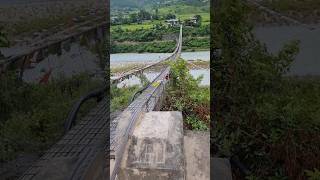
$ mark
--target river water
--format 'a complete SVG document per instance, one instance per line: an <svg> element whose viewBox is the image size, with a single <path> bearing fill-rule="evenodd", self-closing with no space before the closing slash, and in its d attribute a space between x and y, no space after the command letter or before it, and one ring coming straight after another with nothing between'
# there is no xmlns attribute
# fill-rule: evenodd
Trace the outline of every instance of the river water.
<svg viewBox="0 0 320 180"><path fill-rule="evenodd" d="M111 54L110 59L110 63L111 67L114 66L121 64L139 63L144 62L153 62L158 61L166 57L170 56L170 53L121 53L117 54ZM209 61L210 59L210 51L199 51L197 52L183 52L181 53L181 57L186 60L202 60ZM199 85L206 86L210 85L210 70L208 69L190 69L190 74L194 77L196 78L202 75L203 77ZM127 79L118 84L118 87L137 85L141 84L139 78L134 76L129 79ZM145 72L144 74L149 81L151 81L160 73L158 72Z"/></svg>
<svg viewBox="0 0 320 180"><path fill-rule="evenodd" d="M276 53L283 45L283 44L292 40L300 40L300 51L292 65L290 70L289 75L296 75L300 76L309 75L320 75L320 26L313 30L308 29L300 26L281 26L279 27L256 27L254 30L255 35L260 41L265 43L268 49L272 53ZM50 68L54 68L52 75L53 77L57 77L61 75L70 76L83 72L95 73L101 71L97 65L98 59L96 55L76 44L72 44L70 52L64 52L62 56L56 57L58 55L51 55L33 69L27 69L24 74L24 80L28 82L39 82L39 77L43 75L43 70L47 70ZM127 63L157 61L170 55L170 53L144 53L140 54L136 53L122 53L120 54L112 54L110 61L111 66ZM182 52L182 58L188 60L195 60L199 59L209 61L210 59L210 51L202 51L200 52ZM210 69L191 69L190 72L195 78L202 74L204 77L201 83L203 85L210 85ZM153 73L149 72L145 75L151 80L156 76L158 72ZM132 79L130 83L135 84L140 81Z"/></svg>
<svg viewBox="0 0 320 180"><path fill-rule="evenodd" d="M120 53L116 54L111 54L110 59L110 65L112 66L121 63L130 63L143 62L158 61L162 59L171 55L171 53ZM199 59L209 61L210 59L210 51L200 51L196 52L183 52L181 53L181 57L186 60L197 60Z"/></svg>
<svg viewBox="0 0 320 180"><path fill-rule="evenodd" d="M282 48L284 44L293 40L300 40L300 50L293 63L291 64L289 72L287 75L302 76L311 75L315 76L320 75L320 24L312 30L307 28L303 26L273 26L255 27L253 31L258 40L265 44L269 52L275 54ZM125 63L130 63L152 61L157 61L161 59L170 55L169 53L144 53L140 54L136 53L122 53L120 54L112 54L110 62L111 66L118 64ZM195 60L199 59L204 60L210 60L210 51L204 51L202 52L183 52L181 56L187 60ZM200 70L190 70L191 74L195 76L202 74L204 75L204 79L201 84L210 85L210 73L209 69L202 69ZM136 84L140 81L138 79L134 80L130 80L132 84ZM151 79L156 75L151 74L146 76Z"/></svg>
<svg viewBox="0 0 320 180"><path fill-rule="evenodd" d="M313 30L311 30L301 26L289 26L267 27L258 27L253 30L256 36L260 41L265 43L268 50L272 53L276 53L283 45L283 44L292 40L300 40L300 51L295 60L292 64L288 75L295 75L299 76L312 75L320 75L320 24Z"/></svg>

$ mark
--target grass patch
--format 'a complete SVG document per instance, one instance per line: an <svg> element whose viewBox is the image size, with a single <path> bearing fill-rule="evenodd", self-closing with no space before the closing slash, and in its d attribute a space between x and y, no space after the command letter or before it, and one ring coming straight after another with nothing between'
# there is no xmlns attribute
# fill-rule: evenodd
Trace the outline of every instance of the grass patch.
<svg viewBox="0 0 320 180"><path fill-rule="evenodd" d="M111 112L120 111L127 107L129 104L135 92L136 92L139 90L139 86L133 86L125 88L117 88L116 86L112 86L111 89Z"/></svg>

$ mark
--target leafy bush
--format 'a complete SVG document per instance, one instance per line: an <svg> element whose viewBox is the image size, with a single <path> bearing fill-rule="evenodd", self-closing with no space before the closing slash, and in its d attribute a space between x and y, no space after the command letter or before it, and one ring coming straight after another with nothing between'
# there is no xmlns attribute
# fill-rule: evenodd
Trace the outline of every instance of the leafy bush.
<svg viewBox="0 0 320 180"><path fill-rule="evenodd" d="M170 81L170 85L168 88L168 96L167 94L164 110L176 110L181 111L184 117L185 121L185 127L196 130L208 130L210 118L209 114L210 94L208 87L200 87L199 85L203 77L201 76L195 79L189 72L189 69L187 68L186 61L182 59L178 59L170 64L171 68Z"/></svg>

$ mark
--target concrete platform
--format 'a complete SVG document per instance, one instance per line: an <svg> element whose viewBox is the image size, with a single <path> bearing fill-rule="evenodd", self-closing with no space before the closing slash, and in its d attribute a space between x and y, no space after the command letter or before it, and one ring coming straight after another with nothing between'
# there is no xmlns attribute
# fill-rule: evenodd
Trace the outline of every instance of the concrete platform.
<svg viewBox="0 0 320 180"><path fill-rule="evenodd" d="M126 148L119 173L119 180L185 180L185 165L183 149L183 121L181 112L173 111L154 111L146 113L143 117L139 119L132 135Z"/></svg>
<svg viewBox="0 0 320 180"><path fill-rule="evenodd" d="M186 180L210 180L210 133L208 132L192 131L185 131L184 140L184 145L186 164Z"/></svg>

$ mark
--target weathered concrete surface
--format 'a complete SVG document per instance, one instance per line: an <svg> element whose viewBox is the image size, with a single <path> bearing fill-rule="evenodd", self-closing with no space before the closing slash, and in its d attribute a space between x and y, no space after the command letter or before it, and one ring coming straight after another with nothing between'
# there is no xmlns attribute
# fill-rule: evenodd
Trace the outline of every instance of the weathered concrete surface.
<svg viewBox="0 0 320 180"><path fill-rule="evenodd" d="M185 180L185 168L183 148L183 125L181 112L171 111L153 111L145 114L139 119L131 137L127 145L119 173L119 180Z"/></svg>
<svg viewBox="0 0 320 180"><path fill-rule="evenodd" d="M186 163L186 180L210 180L210 133L208 132L192 131L185 131L184 142L184 147Z"/></svg>
<svg viewBox="0 0 320 180"><path fill-rule="evenodd" d="M211 158L211 174L212 180L232 180L232 175L231 166L229 160L225 158Z"/></svg>

